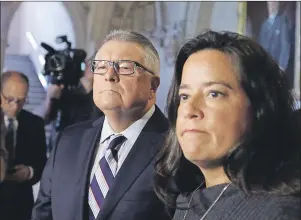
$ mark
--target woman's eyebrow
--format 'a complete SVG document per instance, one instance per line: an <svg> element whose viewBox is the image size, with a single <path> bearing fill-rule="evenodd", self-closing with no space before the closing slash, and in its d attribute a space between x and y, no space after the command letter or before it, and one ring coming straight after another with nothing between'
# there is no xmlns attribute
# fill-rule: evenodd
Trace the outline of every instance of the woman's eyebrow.
<svg viewBox="0 0 301 220"><path fill-rule="evenodd" d="M202 85L200 86L205 87L206 87L214 85L221 85L226 87L232 90L233 88L230 84L223 81L211 81L207 82L202 83ZM181 84L179 87L179 89L187 89L191 87L187 84Z"/></svg>

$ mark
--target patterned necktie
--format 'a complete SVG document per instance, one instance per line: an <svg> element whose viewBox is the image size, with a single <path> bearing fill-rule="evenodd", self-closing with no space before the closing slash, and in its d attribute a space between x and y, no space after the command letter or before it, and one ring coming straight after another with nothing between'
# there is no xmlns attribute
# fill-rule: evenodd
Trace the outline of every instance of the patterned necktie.
<svg viewBox="0 0 301 220"><path fill-rule="evenodd" d="M118 159L114 159L117 157L118 147L127 139L123 136L118 136L111 141L105 153L105 154L99 162L95 170L95 173L90 184L89 191L89 220L95 220L103 207L104 200L108 192L114 181L116 174L118 165L117 163Z"/></svg>
<svg viewBox="0 0 301 220"><path fill-rule="evenodd" d="M13 119L9 119L8 121L9 121L6 134L5 137L5 143L6 149L8 153L8 166L6 167L11 168L13 166L14 162L15 154L14 137L14 128Z"/></svg>

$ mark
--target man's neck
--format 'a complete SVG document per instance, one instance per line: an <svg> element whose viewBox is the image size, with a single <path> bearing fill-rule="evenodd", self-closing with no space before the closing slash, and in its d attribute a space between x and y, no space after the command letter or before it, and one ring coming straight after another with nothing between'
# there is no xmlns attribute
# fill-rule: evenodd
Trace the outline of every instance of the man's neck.
<svg viewBox="0 0 301 220"><path fill-rule="evenodd" d="M269 14L269 19L272 20L276 18L274 17L276 17L278 13L273 13Z"/></svg>
<svg viewBox="0 0 301 220"><path fill-rule="evenodd" d="M117 110L119 111L112 111L104 112L110 126L115 132L119 133L123 131L133 124L133 123L141 118L150 110L151 106L147 106L146 108L142 109L141 108L133 110L127 111Z"/></svg>
<svg viewBox="0 0 301 220"><path fill-rule="evenodd" d="M17 116L12 116L4 115L5 120L16 120L17 118Z"/></svg>

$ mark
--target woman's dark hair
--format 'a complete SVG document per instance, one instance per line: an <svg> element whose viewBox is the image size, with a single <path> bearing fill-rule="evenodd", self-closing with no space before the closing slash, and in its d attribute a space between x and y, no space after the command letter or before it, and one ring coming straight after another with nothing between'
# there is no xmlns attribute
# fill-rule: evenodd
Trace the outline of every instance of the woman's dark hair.
<svg viewBox="0 0 301 220"><path fill-rule="evenodd" d="M239 71L241 84L251 104L251 122L250 129L246 132L243 142L224 160L224 169L231 182L238 186L246 193L265 192L283 195L295 195L300 193L300 170L299 166L301 145L300 139L301 133L300 124L295 115L295 99L290 89L285 75L273 59L259 44L248 38L237 33L207 31L185 42L177 56L175 66L175 72L168 96L167 110L170 126L165 145L159 154L159 158L155 166L156 173L155 180L155 190L158 196L170 206L175 207L175 201L178 193L191 193L204 179L201 171L184 157L175 133L179 99L178 94L184 64L189 56L199 51L211 49L220 51L231 58Z"/></svg>

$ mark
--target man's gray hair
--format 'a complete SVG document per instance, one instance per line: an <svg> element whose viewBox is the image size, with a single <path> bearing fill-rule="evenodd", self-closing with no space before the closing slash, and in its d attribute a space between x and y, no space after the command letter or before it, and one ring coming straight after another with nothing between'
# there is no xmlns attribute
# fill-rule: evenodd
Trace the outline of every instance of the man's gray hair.
<svg viewBox="0 0 301 220"><path fill-rule="evenodd" d="M145 57L145 65L157 75L161 74L160 73L160 60L158 52L151 42L151 41L141 34L137 32L129 30L124 30L118 29L120 30L114 30L109 33L105 38L102 45L109 41L114 40L120 41L131 42L136 43L142 47L145 51L146 56Z"/></svg>

